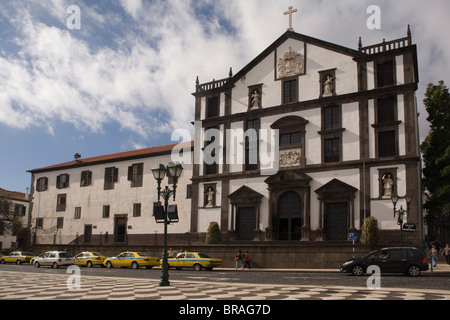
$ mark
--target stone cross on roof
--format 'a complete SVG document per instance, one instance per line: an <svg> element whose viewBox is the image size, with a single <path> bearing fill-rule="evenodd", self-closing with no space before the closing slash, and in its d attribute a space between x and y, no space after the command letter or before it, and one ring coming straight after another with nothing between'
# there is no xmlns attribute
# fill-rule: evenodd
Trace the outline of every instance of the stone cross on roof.
<svg viewBox="0 0 450 320"><path fill-rule="evenodd" d="M293 9L292 5L291 7L290 5L288 8L288 11L284 12L284 15L289 15L289 28L286 30L290 31L294 31L294 29L292 27L292 14L298 11L296 10L298 9Z"/></svg>

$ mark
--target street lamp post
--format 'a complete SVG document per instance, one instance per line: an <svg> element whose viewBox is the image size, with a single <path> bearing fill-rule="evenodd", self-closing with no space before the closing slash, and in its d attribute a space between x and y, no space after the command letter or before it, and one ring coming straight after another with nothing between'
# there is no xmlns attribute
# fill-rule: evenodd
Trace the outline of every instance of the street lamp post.
<svg viewBox="0 0 450 320"><path fill-rule="evenodd" d="M408 214L410 208L410 204L412 199L412 195L406 195L405 197L407 204L407 209L405 210L402 205L401 205L399 210L396 209L396 205L398 201L399 197L398 198L397 194L392 194L391 198L393 205L394 219L397 213L398 218L397 223L400 227L400 247L402 247L403 229L403 219L405 214Z"/></svg>
<svg viewBox="0 0 450 320"><path fill-rule="evenodd" d="M157 188L158 200L159 203L161 195L164 201L164 206L163 210L164 216L163 220L164 226L163 263L162 266L161 278L159 286L170 286L168 270L168 264L167 241L167 225L171 222L168 217L168 202L170 197L173 196L173 200L175 200L177 182L184 168L178 163L170 162L166 169L165 165L159 164L152 168L152 172L158 184ZM173 186L171 190L167 185L162 191L161 189L161 182L164 178L168 171L170 175L173 179Z"/></svg>

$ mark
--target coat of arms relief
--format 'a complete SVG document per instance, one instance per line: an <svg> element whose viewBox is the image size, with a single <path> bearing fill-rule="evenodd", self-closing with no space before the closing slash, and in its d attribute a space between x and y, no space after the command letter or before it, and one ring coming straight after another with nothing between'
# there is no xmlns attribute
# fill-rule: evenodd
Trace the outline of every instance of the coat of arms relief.
<svg viewBox="0 0 450 320"><path fill-rule="evenodd" d="M285 52L282 57L278 59L278 77L281 78L300 74L304 73L304 59L303 55L297 52L293 51L291 47L289 47L289 51Z"/></svg>

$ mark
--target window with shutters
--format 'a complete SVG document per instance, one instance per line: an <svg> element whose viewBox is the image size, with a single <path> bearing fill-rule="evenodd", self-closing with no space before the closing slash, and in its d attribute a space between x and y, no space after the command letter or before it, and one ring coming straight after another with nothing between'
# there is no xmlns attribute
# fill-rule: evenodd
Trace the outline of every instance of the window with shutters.
<svg viewBox="0 0 450 320"><path fill-rule="evenodd" d="M57 203L56 210L57 212L61 211L65 211L66 209L67 195L65 194L58 194L57 197Z"/></svg>
<svg viewBox="0 0 450 320"><path fill-rule="evenodd" d="M143 183L143 163L138 163L140 164L133 164L132 166L128 167L128 181L131 181L131 187L142 187Z"/></svg>
<svg viewBox="0 0 450 320"><path fill-rule="evenodd" d="M110 168L105 168L104 185L104 190L109 190L114 189L114 185L118 180L118 168L114 167L108 167Z"/></svg>
<svg viewBox="0 0 450 320"><path fill-rule="evenodd" d="M69 174L62 174L57 176L56 187L59 189L63 189L69 187L69 178L70 178Z"/></svg>
<svg viewBox="0 0 450 320"><path fill-rule="evenodd" d="M36 191L40 192L45 191L48 189L48 178L46 177L40 177L42 178L38 178L36 184Z"/></svg>
<svg viewBox="0 0 450 320"><path fill-rule="evenodd" d="M92 184L92 172L90 171L82 171L81 174L80 182L80 186L83 187L88 186Z"/></svg>

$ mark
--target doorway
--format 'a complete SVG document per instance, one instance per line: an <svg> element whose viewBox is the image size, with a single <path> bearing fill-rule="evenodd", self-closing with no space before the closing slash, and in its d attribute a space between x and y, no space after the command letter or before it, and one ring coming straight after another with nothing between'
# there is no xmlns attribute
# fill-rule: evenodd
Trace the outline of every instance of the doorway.
<svg viewBox="0 0 450 320"><path fill-rule="evenodd" d="M338 203L326 203L326 214L325 221L326 239L329 240L348 240L348 202L340 202Z"/></svg>
<svg viewBox="0 0 450 320"><path fill-rule="evenodd" d="M240 240L254 240L255 235L256 223L256 207L239 207L237 213L237 219L236 223L238 238Z"/></svg>
<svg viewBox="0 0 450 320"><path fill-rule="evenodd" d="M92 225L85 225L84 228L84 242L87 243L91 242L92 240Z"/></svg>
<svg viewBox="0 0 450 320"><path fill-rule="evenodd" d="M300 196L297 192L292 191L288 191L281 195L278 201L278 240L301 240L302 216L302 200Z"/></svg>
<svg viewBox="0 0 450 320"><path fill-rule="evenodd" d="M115 217L114 228L114 241L117 242L125 242L126 240L127 226L127 216L120 215L116 215Z"/></svg>

